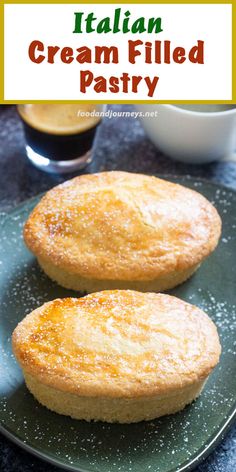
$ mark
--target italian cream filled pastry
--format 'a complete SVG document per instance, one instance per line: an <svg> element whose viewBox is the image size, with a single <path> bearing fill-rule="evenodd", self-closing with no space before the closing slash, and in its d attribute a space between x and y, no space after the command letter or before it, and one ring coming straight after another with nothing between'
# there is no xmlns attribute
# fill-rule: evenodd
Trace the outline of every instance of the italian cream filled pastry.
<svg viewBox="0 0 236 472"><path fill-rule="evenodd" d="M181 410L199 395L207 378L218 362L220 353L220 344L215 325L205 313L196 307L169 295L121 290L97 292L78 299L74 298L59 299L46 303L24 318L16 328L13 334L13 350L22 369L28 388L41 404L58 413L80 419L112 422L129 423L152 419Z"/></svg>
<svg viewBox="0 0 236 472"><path fill-rule="evenodd" d="M216 210L210 202L199 193L179 185L154 177L117 171L79 176L58 186L47 192L31 214L24 228L24 238L27 246L36 256L41 266L48 276L66 288L90 292L106 289L132 289L144 291L162 291L174 287L189 278L199 266L202 261L216 248L221 232L221 220Z"/></svg>

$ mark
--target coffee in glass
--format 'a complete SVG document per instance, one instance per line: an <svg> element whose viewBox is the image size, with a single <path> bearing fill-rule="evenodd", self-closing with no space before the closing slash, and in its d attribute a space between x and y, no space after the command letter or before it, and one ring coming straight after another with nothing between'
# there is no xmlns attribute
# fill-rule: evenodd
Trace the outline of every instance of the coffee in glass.
<svg viewBox="0 0 236 472"><path fill-rule="evenodd" d="M38 167L48 172L57 172L62 173L84 168L92 160L92 148L98 125L101 121L99 114L102 108L102 105L86 104L31 104L27 105L18 105L18 111L23 123L26 142L26 153L32 163Z"/></svg>

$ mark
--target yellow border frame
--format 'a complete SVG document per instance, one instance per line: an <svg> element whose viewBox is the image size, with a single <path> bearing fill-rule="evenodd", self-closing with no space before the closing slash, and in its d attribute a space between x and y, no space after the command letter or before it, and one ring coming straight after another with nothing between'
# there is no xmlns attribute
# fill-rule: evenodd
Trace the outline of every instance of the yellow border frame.
<svg viewBox="0 0 236 472"><path fill-rule="evenodd" d="M0 103L4 103L4 5L2 4L0 4Z"/></svg>
<svg viewBox="0 0 236 472"><path fill-rule="evenodd" d="M55 1L45 0L38 1L34 0L8 0L2 1L0 0L0 78L0 104L16 104L39 103L99 103L104 103L104 100L52 100L20 100L16 101L10 100L4 100L4 5L13 3L20 4L78 4L118 4L116 1L112 0L95 0L91 1L82 0L78 2L78 0L71 0L67 2L60 0ZM170 100L168 103L176 104L181 103L217 104L218 103L236 104L236 28L233 27L236 25L236 5L234 0L197 0L193 1L183 0L148 0L147 3L154 4L213 4L230 4L232 7L232 99L227 101L221 100ZM146 104L167 103L166 100L109 100L105 103L112 104ZM130 3L135 4L140 4L145 3L144 0L120 0L119 4L124 4Z"/></svg>

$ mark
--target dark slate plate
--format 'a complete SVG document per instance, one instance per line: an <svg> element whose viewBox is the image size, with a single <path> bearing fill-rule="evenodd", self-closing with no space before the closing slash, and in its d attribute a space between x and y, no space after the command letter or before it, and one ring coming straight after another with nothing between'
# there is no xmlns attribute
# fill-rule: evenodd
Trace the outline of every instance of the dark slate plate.
<svg viewBox="0 0 236 472"><path fill-rule="evenodd" d="M190 470L209 454L222 437L236 415L236 290L236 192L207 182L180 177L173 180L198 190L215 204L223 218L223 233L221 241L217 249L192 278L171 293L204 309L218 325L223 351L220 363L211 376L200 398L180 413L153 421L130 425L110 425L103 423L89 423L74 420L53 413L38 404L26 389L21 372L11 351L11 334L17 323L30 311L44 302L58 297L77 296L74 292L63 289L52 282L41 272L34 258L25 248L22 237L22 228L25 220L40 197L35 198L23 204L10 213L1 216L0 223L1 234L0 251L0 410L1 432L29 451L54 464L74 471L99 472L177 472Z"/></svg>

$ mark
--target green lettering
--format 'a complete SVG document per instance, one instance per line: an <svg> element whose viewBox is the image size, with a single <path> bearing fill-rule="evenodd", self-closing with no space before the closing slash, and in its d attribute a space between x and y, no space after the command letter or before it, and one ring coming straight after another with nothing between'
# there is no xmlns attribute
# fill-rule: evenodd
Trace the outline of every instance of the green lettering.
<svg viewBox="0 0 236 472"><path fill-rule="evenodd" d="M152 33L154 29L155 34L156 33L159 33L163 31L162 26L161 28L161 23L162 19L160 17L158 18L150 18L148 22L148 33Z"/></svg>
<svg viewBox="0 0 236 472"><path fill-rule="evenodd" d="M120 31L119 25L120 21L121 8L117 8L116 10L115 8L114 24L113 29L113 33L121 32Z"/></svg>
<svg viewBox="0 0 236 472"><path fill-rule="evenodd" d="M98 23L97 28L97 32L98 34L103 33L110 33L108 32L112 31L110 27L110 18L108 17L106 17Z"/></svg>
<svg viewBox="0 0 236 472"><path fill-rule="evenodd" d="M85 21L86 21L86 33L90 33L95 31L95 30L92 26L93 21L97 20L97 18L95 17L93 12L89 13Z"/></svg>
<svg viewBox="0 0 236 472"><path fill-rule="evenodd" d="M129 25L129 21L130 11L127 11L123 14L127 17L123 20L123 33L127 33L130 32Z"/></svg>
<svg viewBox="0 0 236 472"><path fill-rule="evenodd" d="M75 27L73 33L82 33L81 24L82 21L82 17L84 13L82 12L76 12L74 13L75 17Z"/></svg>
<svg viewBox="0 0 236 472"><path fill-rule="evenodd" d="M143 17L139 17L133 24L131 30L132 33L142 33L146 31L145 25L145 21Z"/></svg>

